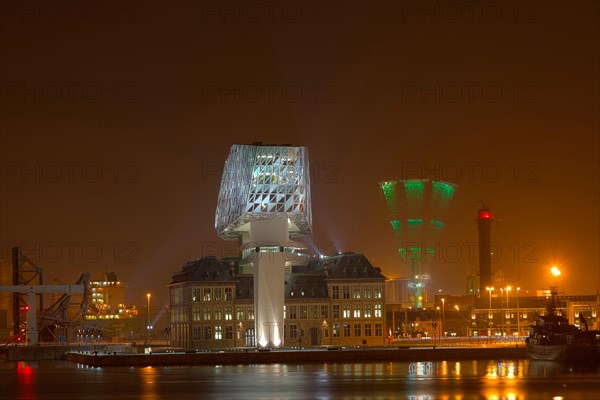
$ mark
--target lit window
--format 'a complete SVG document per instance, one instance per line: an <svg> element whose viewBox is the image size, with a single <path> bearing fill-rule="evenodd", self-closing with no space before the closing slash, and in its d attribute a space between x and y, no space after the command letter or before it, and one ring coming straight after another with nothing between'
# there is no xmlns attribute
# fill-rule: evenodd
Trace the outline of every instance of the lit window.
<svg viewBox="0 0 600 400"><path fill-rule="evenodd" d="M374 290L374 298L378 299L382 298L382 290L380 285L375 285Z"/></svg>
<svg viewBox="0 0 600 400"><path fill-rule="evenodd" d="M343 318L350 318L350 305L346 304L344 305L343 306Z"/></svg>
<svg viewBox="0 0 600 400"><path fill-rule="evenodd" d="M371 287L369 286L365 286L364 289L364 298L366 299L370 299L371 297Z"/></svg>

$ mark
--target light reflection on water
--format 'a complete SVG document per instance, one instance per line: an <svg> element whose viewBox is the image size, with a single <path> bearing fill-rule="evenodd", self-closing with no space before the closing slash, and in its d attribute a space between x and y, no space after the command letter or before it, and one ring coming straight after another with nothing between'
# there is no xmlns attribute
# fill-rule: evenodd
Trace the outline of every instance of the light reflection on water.
<svg viewBox="0 0 600 400"><path fill-rule="evenodd" d="M464 361L436 361L353 363L327 364L280 364L152 367L120 367L96 368L65 362L34 362L0 363L0 398L23 399L59 398L63 399L96 398L136 398L151 399L174 398L226 398L253 399L287 398L352 399L404 398L414 400L482 398L496 400L511 400L535 398L559 399L564 398L595 398L600 382L600 365L577 366L564 363L524 360L468 360Z"/></svg>

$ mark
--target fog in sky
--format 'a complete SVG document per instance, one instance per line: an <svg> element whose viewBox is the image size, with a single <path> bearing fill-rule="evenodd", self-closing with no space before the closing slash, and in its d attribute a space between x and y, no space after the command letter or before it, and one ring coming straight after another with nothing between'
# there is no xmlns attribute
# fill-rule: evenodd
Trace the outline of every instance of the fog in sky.
<svg viewBox="0 0 600 400"><path fill-rule="evenodd" d="M112 270L129 283L127 302L143 305L147 289L154 293L157 304L168 304L168 286L172 274L190 260L207 255L236 256L236 244L222 241L215 233L214 218L222 167L231 145L257 142L308 146L311 165L313 236L301 240L322 252L354 251L363 253L390 278L406 276L379 182L420 178L451 181L458 186L445 215L438 256L425 266L431 291L463 295L467 275L477 271L476 213L484 200L494 215L492 239L498 246L492 267L505 282L531 291L554 284L568 294L592 294L600 287L599 245L599 53L599 3L585 1L483 2L343 1L262 3L239 1L159 1L53 2L1 2L0 225L1 258L10 263L10 248L17 244L44 269L44 281L74 282L84 270L93 276ZM564 271L559 281L550 277L549 267L556 264Z"/></svg>

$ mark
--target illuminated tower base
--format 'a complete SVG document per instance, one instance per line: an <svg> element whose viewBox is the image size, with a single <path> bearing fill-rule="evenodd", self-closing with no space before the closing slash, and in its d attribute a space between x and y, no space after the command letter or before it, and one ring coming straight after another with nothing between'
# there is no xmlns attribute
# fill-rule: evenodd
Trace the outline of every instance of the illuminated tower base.
<svg viewBox="0 0 600 400"><path fill-rule="evenodd" d="M253 267L253 284L255 315L255 324L257 344L261 347L279 347L283 345L284 310L284 302L286 254L283 250L285 245L289 240L288 224L287 219L279 219L250 221L249 226L249 234L242 236L244 247L253 246L257 251L253 252L249 257Z"/></svg>

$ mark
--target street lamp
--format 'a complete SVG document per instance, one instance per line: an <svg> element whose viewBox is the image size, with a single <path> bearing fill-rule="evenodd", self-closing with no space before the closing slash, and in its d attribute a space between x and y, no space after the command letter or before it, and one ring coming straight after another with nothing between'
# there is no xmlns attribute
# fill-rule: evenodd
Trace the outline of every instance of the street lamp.
<svg viewBox="0 0 600 400"><path fill-rule="evenodd" d="M505 312L503 302L503 294L504 288L500 288L500 308L502 315L502 335L503 337L506 336L506 325Z"/></svg>
<svg viewBox="0 0 600 400"><path fill-rule="evenodd" d="M491 298L492 292L494 289L494 287L486 287L487 292L488 290L489 295L489 299L488 318L488 330L490 331L489 333L491 336L491 321L492 317L491 304Z"/></svg>
<svg viewBox="0 0 600 400"><path fill-rule="evenodd" d="M505 289L506 293L506 300L507 298L506 305L506 309L505 313L507 321L506 326L507 334L510 335L510 331L509 327L510 323L509 298L509 291L513 289L512 288L511 286L507 286Z"/></svg>
<svg viewBox="0 0 600 400"><path fill-rule="evenodd" d="M517 336L520 336L520 324L519 305L519 295L520 287L518 287L516 288L517 294Z"/></svg>
<svg viewBox="0 0 600 400"><path fill-rule="evenodd" d="M441 300L443 305L442 306L442 315L441 332L442 337L444 334L444 323L445 305L445 298L442 298Z"/></svg>
<svg viewBox="0 0 600 400"><path fill-rule="evenodd" d="M147 344L149 344L150 340L150 300L151 294L149 293L147 293Z"/></svg>
<svg viewBox="0 0 600 400"><path fill-rule="evenodd" d="M557 292L558 294L558 278L561 274L561 272L559 268L555 265L554 265L550 268L550 272L555 278L555 284Z"/></svg>

